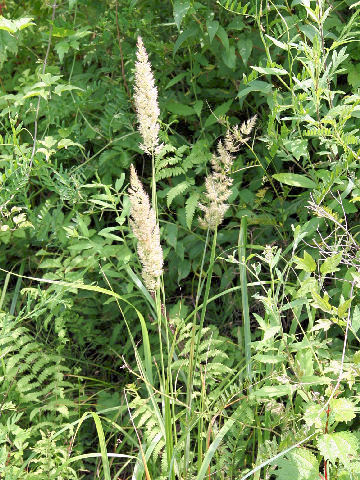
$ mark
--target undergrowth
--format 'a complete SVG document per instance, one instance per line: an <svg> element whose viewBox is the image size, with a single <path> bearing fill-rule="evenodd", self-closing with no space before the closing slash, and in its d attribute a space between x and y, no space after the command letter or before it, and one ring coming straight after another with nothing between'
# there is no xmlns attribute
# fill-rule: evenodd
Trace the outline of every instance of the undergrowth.
<svg viewBox="0 0 360 480"><path fill-rule="evenodd" d="M360 102L359 60L360 4L354 0L253 0L172 0L159 3L154 0L51 0L5 0L0 3L0 359L0 479L222 480L360 480L359 388L360 274L359 214Z"/></svg>

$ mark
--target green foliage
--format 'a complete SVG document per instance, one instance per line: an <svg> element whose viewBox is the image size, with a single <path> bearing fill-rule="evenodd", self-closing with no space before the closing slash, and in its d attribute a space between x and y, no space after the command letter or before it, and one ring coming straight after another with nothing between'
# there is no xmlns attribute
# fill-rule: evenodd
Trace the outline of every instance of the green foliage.
<svg viewBox="0 0 360 480"><path fill-rule="evenodd" d="M305 448L297 448L286 456L286 457L280 460L278 464L278 469L276 472L276 478L279 480L283 480L291 478L298 480L310 480L319 476L319 465L315 455Z"/></svg>
<svg viewBox="0 0 360 480"><path fill-rule="evenodd" d="M192 478L242 479L252 478L352 480L359 477L358 397L359 357L359 294L360 278L358 208L360 197L359 162L359 11L356 2L297 1L179 0L168 2L125 0L49 2L45 0L3 1L0 5L0 346L1 368L0 407L0 471L5 480L119 478L186 480ZM152 296L143 285L137 243L131 230L128 185L130 164L134 164L156 212L165 264L160 290ZM217 172L214 157L219 140L226 143L226 132L256 115L255 129L239 141L243 147L227 173L233 182L224 221L214 233L199 228L204 181L210 171ZM152 158L141 151L134 97L134 68L137 35L142 36L151 64L159 99L161 150ZM220 193L210 190L215 202Z"/></svg>

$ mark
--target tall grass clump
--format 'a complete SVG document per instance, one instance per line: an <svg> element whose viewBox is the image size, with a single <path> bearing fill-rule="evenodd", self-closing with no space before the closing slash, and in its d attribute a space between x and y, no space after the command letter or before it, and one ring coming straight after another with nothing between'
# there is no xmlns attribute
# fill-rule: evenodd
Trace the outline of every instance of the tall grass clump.
<svg viewBox="0 0 360 480"><path fill-rule="evenodd" d="M360 200L359 69L360 10L357 2L236 0L155 2L124 1L14 2L0 2L0 378L0 478L7 480L211 480L356 480L360 478L359 393L360 270L358 217Z"/></svg>

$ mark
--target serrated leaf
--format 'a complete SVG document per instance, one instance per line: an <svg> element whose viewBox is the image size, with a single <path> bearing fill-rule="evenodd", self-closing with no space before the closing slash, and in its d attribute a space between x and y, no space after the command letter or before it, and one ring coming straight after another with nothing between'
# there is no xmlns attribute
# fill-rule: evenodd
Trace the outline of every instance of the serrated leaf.
<svg viewBox="0 0 360 480"><path fill-rule="evenodd" d="M328 258L322 263L322 264L320 268L321 273L325 274L332 273L333 273L339 270L340 269L336 267L340 264L342 257L342 252L340 252Z"/></svg>
<svg viewBox="0 0 360 480"><path fill-rule="evenodd" d="M277 461L278 469L275 473L277 480L313 480L319 478L319 464L314 454L305 448L295 448L285 457Z"/></svg>
<svg viewBox="0 0 360 480"><path fill-rule="evenodd" d="M316 184L310 179L304 175L289 173L281 173L279 174L275 174L274 173L273 178L281 183L291 186L306 188L312 189L316 187Z"/></svg>
<svg viewBox="0 0 360 480"><path fill-rule="evenodd" d="M0 17L0 30L4 30L8 32L13 34L31 25L35 25L33 21L32 23L33 18L22 18L14 20L7 19L1 16Z"/></svg>
<svg viewBox="0 0 360 480"><path fill-rule="evenodd" d="M358 441L356 436L349 432L335 432L337 433L325 434L320 436L318 440L318 448L321 455L327 460L334 464L338 461L343 464L349 463L352 459L356 458L358 450Z"/></svg>
<svg viewBox="0 0 360 480"><path fill-rule="evenodd" d="M190 196L186 201L185 211L186 217L186 224L190 231L194 215L200 196L197 192L193 192Z"/></svg>
<svg viewBox="0 0 360 480"><path fill-rule="evenodd" d="M310 427L314 425L317 429L319 429L323 430L326 424L327 416L326 412L322 407L322 405L312 404L307 407L304 413L303 417L305 422L308 427Z"/></svg>
<svg viewBox="0 0 360 480"><path fill-rule="evenodd" d="M60 62L62 62L66 53L68 53L68 52L70 48L70 43L64 39L56 44L54 48L58 55L60 60Z"/></svg>
<svg viewBox="0 0 360 480"><path fill-rule="evenodd" d="M294 257L294 261L296 264L296 268L299 269L303 270L306 272L311 273L315 271L316 269L316 263L314 259L312 257L307 251L304 251L304 257L302 258L296 256Z"/></svg>
<svg viewBox="0 0 360 480"><path fill-rule="evenodd" d="M180 30L180 26L183 19L188 11L190 7L190 0L176 0L174 1L173 12L174 20L176 24L178 29Z"/></svg>
<svg viewBox="0 0 360 480"><path fill-rule="evenodd" d="M330 408L335 417L335 421L341 422L344 421L346 422L354 419L356 415L355 412L355 406L349 399L343 398L339 398L337 399L333 399L330 404Z"/></svg>

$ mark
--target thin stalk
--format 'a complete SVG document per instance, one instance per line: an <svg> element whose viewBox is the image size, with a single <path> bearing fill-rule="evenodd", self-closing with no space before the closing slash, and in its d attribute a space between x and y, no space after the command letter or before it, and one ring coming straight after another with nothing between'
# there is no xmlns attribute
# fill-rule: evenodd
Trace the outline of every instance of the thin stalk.
<svg viewBox="0 0 360 480"><path fill-rule="evenodd" d="M20 265L19 273L15 288L14 294L10 308L9 312L11 316L14 315L15 311L16 305L18 298L23 277L23 275L25 267L25 260L23 260Z"/></svg>
<svg viewBox="0 0 360 480"><path fill-rule="evenodd" d="M212 278L213 268L215 261L215 256L217 236L217 228L215 228L214 232L212 245L210 259L210 263L207 275L204 298L203 305L201 312L200 322L197 336L193 367L195 373L198 357L200 343L203 326L207 309L207 301L208 301L211 283ZM198 471L200 471L202 463L202 433L200 430L203 424L202 419L200 419L200 423L198 437ZM191 411L192 395L190 395L190 402L189 406ZM191 394L192 392L193 380L191 383ZM192 380L194 376L193 374Z"/></svg>
<svg viewBox="0 0 360 480"><path fill-rule="evenodd" d="M196 366L200 342L208 301L215 257L217 234L217 228L214 232L210 258L210 262L207 274L204 297L201 312L199 327L195 345L195 340L196 314L194 317L193 332L193 336L190 348L189 369L187 399L188 410L187 414L187 418L189 421L192 411L192 404L193 382ZM185 479L187 478L189 465L190 445L190 431L188 433L185 444L184 466L185 474ZM198 303L199 295L199 289L196 301ZM200 275L199 286L201 283L201 277ZM195 310L197 310L197 306L196 304Z"/></svg>
<svg viewBox="0 0 360 480"><path fill-rule="evenodd" d="M246 371L249 383L249 388L250 390L253 378L251 362L251 335L249 311L247 288L247 279L246 256L247 228L247 216L242 216L241 221L238 244L238 249L240 277L242 304L243 323L244 341L244 346L246 365Z"/></svg>
<svg viewBox="0 0 360 480"><path fill-rule="evenodd" d="M196 322L197 313L200 308L199 303L202 287L202 273L204 268L205 258L208 243L209 235L209 229L208 229L205 243L205 247L203 251L198 284L195 302L195 306L194 310L185 320L185 322L189 321L193 318L193 324L191 342L190 346L189 361L189 366L187 384L187 398L186 402L188 407L186 414L186 422L188 426L190 422L191 411L191 407L193 384L194 352L195 344ZM189 430L185 440L184 463L185 478L186 478L188 470L190 451L190 430ZM207 304L204 303L200 306L202 307Z"/></svg>
<svg viewBox="0 0 360 480"><path fill-rule="evenodd" d="M162 319L165 319L164 325L166 336L166 345L168 354L170 353L170 348L168 328L165 309L165 292L162 288L164 301L164 316L162 312L161 290L159 287L155 294L156 311L158 324L158 331L160 347L162 386L160 389L164 392L163 413L165 428L165 438L167 462L170 464L173 454L173 429L172 420L173 422L170 400L170 395L172 391L171 382L171 357L168 355L168 363L165 375L164 348L162 338ZM151 185L152 201L152 207L155 212L157 222L159 217L158 212L156 188L155 155L154 149L151 154L152 164L152 181ZM175 480L175 474L173 471L171 478Z"/></svg>

